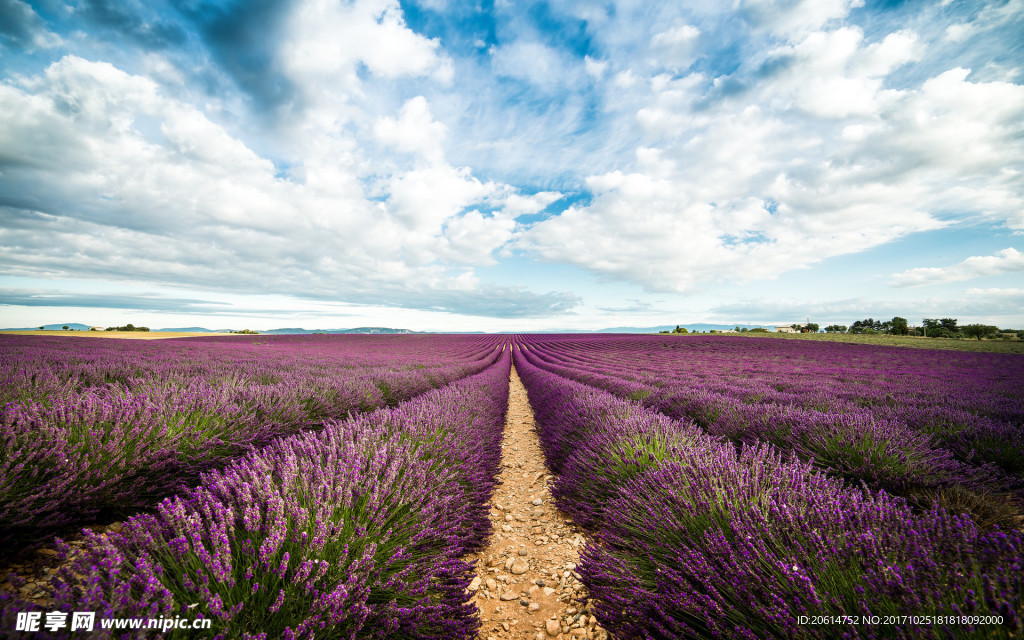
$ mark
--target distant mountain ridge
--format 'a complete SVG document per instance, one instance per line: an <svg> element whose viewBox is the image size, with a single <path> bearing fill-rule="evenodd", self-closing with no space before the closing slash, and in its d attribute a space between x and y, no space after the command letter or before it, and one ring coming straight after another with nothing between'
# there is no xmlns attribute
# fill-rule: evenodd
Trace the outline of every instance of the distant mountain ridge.
<svg viewBox="0 0 1024 640"><path fill-rule="evenodd" d="M259 334L280 335L308 334L317 333L346 334L406 334L427 333L405 329L398 329L382 327L357 327L359 328L341 329L314 329L292 328L283 328L260 331Z"/></svg>
<svg viewBox="0 0 1024 640"><path fill-rule="evenodd" d="M53 330L60 331L65 326L69 327L69 330L86 331L90 329L90 327L96 325L89 325L78 323L65 323L61 324L50 324L42 325L44 330L55 331ZM11 328L0 329L4 331L28 331L39 330L40 326L35 326L33 327Z"/></svg>

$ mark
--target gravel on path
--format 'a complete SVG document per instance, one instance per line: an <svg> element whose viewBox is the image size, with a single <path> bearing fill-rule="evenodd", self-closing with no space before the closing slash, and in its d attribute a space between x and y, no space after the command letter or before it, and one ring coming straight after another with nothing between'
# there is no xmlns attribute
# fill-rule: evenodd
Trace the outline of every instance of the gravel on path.
<svg viewBox="0 0 1024 640"><path fill-rule="evenodd" d="M497 489L489 505L494 533L486 549L467 558L476 561L476 575L469 587L483 620L479 640L568 640L576 638L608 640L608 633L599 627L590 609L585 589L575 572L580 553L587 542L584 534L552 502L548 486L553 479L545 465L526 391L513 366L510 379L509 404L502 446L502 468Z"/></svg>

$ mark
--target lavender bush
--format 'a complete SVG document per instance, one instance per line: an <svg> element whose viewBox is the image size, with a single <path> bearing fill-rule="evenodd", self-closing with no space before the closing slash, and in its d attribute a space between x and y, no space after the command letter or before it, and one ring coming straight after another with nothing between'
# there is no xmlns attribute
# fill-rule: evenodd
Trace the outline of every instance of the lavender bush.
<svg viewBox="0 0 1024 640"><path fill-rule="evenodd" d="M1024 478L1017 474L1024 459L1024 408L1013 394L1024 394L1024 386L1005 372L1020 369L1023 359L989 354L953 354L947 363L930 352L875 348L860 352L861 347L734 338L676 340L656 337L530 336L521 354L539 367L634 400L674 418L689 418L708 431L748 445L767 441L837 475L906 496L936 495L949 489L975 496L970 502L983 511L1007 511L997 519L1012 521L1012 511L998 494L1024 488ZM841 367L834 362L844 354L849 354ZM918 363L928 363L928 368L916 369Z"/></svg>
<svg viewBox="0 0 1024 640"><path fill-rule="evenodd" d="M243 338L162 341L158 344L84 339L54 343L54 339L4 336L0 373L9 382L1 388L9 401L0 408L0 539L23 540L38 538L41 530L94 520L107 512L128 513L153 505L161 497L195 484L201 472L216 468L253 448L298 431L319 428L324 421L387 406L486 368L499 357L500 338L455 336L355 336L273 337L251 342Z"/></svg>
<svg viewBox="0 0 1024 640"><path fill-rule="evenodd" d="M676 420L532 365L529 350L516 350L516 363L537 415L543 448L558 476L553 491L560 505L591 529L597 544L588 547L578 570L597 604L599 622L620 638L781 638L900 637L905 638L1018 637L1024 605L1024 536L1019 531L981 530L970 519L938 508L915 514L902 499L854 487L768 445L738 448L703 434L691 423ZM801 625L799 616L957 616L962 615L1001 615L1003 624L942 623L856 624L845 622Z"/></svg>
<svg viewBox="0 0 1024 640"><path fill-rule="evenodd" d="M472 638L480 624L466 592L472 567L459 557L479 547L490 530L484 503L491 493L499 467L501 434L506 406L510 351L496 351L501 358L485 371L392 408L326 424L323 430L287 437L205 476L197 488L161 502L155 514L131 517L118 536L87 535L85 551L55 578L57 610L96 610L99 616L196 616L213 618L222 638ZM3 620L12 629L14 611L26 609L25 603L8 603Z"/></svg>

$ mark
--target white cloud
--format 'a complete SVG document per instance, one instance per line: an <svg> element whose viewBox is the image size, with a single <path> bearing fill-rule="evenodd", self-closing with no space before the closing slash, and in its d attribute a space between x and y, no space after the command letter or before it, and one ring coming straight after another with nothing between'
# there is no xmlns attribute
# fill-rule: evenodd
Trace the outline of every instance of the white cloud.
<svg viewBox="0 0 1024 640"><path fill-rule="evenodd" d="M977 31L977 27L970 23L962 23L948 26L945 31L945 39L954 42L962 42L970 38Z"/></svg>
<svg viewBox="0 0 1024 640"><path fill-rule="evenodd" d="M510 240L515 226L515 219L508 215L494 214L489 216L474 210L449 222L441 241L442 245L441 252L446 261L457 264L483 265L496 264L493 254Z"/></svg>
<svg viewBox="0 0 1024 640"><path fill-rule="evenodd" d="M995 296L1013 298L1020 298L1024 304L1024 288L971 288L966 290L966 293L974 295Z"/></svg>
<svg viewBox="0 0 1024 640"><path fill-rule="evenodd" d="M589 56L585 56L584 63L585 61L585 69L588 74L596 78L602 77L608 67L608 62L597 60Z"/></svg>
<svg viewBox="0 0 1024 640"><path fill-rule="evenodd" d="M783 47L771 52L771 56L788 64L787 69L765 86L765 102L784 100L816 117L841 118L852 116L875 116L899 97L899 92L883 89L883 78L894 69L917 58L921 54L916 35L908 32L899 32L888 35L883 41L863 47L863 34L859 28L845 27L829 32L814 32L795 45Z"/></svg>
<svg viewBox="0 0 1024 640"><path fill-rule="evenodd" d="M469 169L447 165L440 147L445 128L433 120L424 98L411 98L395 118L379 120L381 139L418 155L416 166L406 169L368 163L357 139L336 127L317 128L318 108L296 129L310 134L295 143L307 151L297 182L279 177L275 166L192 105L164 95L154 82L105 64L68 56L19 88L0 84L0 153L6 165L0 180L0 194L9 205L0 209L0 259L8 273L29 276L130 277L155 283L219 288L230 282L232 290L414 306L424 305L498 315L530 315L571 308L575 298L557 293L538 295L516 288L492 297L458 265L492 264L492 253L508 240L518 215L549 201L546 195L520 196L513 188L475 179ZM385 177L385 202L368 199L361 181L375 167L393 172ZM500 214L458 216L470 205L491 200Z"/></svg>
<svg viewBox="0 0 1024 640"><path fill-rule="evenodd" d="M653 62L655 66L679 70L686 69L693 61L693 55L701 32L697 27L687 24L680 24L655 34L651 39L651 51L656 57Z"/></svg>
<svg viewBox="0 0 1024 640"><path fill-rule="evenodd" d="M540 42L517 40L512 43L491 49L491 67L495 74L525 81L537 87L548 91L566 88L577 83L581 76L581 67L578 62L568 57L561 51Z"/></svg>
<svg viewBox="0 0 1024 640"><path fill-rule="evenodd" d="M771 279L787 271L805 268L834 256L859 252L913 233L945 227L952 216L979 215L1014 228L1024 228L1024 149L1016 142L1024 132L1024 86L997 82L968 82L966 72L952 70L929 79L916 88L888 89L885 80L903 65L918 59L926 52L915 33L901 31L869 43L858 28L841 27L829 32L814 31L769 55L776 68L740 90L726 90L729 80L694 74L675 79L662 76L644 79L625 69L616 75L633 77L631 92L647 99L635 116L644 136L631 169L593 175L586 181L594 201L532 226L520 239L518 245L549 261L579 265L607 277L631 281L653 291L693 292L724 282Z"/></svg>
<svg viewBox="0 0 1024 640"><path fill-rule="evenodd" d="M388 204L398 219L421 232L437 230L444 221L456 215L469 206L496 192L494 184L484 184L473 178L468 168L455 168L445 164L414 169L395 176L391 183Z"/></svg>
<svg viewBox="0 0 1024 640"><path fill-rule="evenodd" d="M371 73L386 78L433 75L438 81L449 82L452 78L451 62L439 53L439 42L425 38L407 28L398 2L394 0L357 0L351 3L340 3L333 0L305 0L290 16L286 31L289 35L280 48L281 63L286 73L304 88L309 99L317 101L324 95L336 95L359 90L358 63L364 63Z"/></svg>
<svg viewBox="0 0 1024 640"><path fill-rule="evenodd" d="M754 25L765 27L778 36L794 39L813 31L819 30L831 21L845 18L852 8L859 7L864 4L863 0L743 0L738 4Z"/></svg>
<svg viewBox="0 0 1024 640"><path fill-rule="evenodd" d="M504 203L504 212L514 217L538 213L551 204L561 199L564 195L558 192L547 191L543 191L530 195L524 195L513 193L508 194L505 198Z"/></svg>
<svg viewBox="0 0 1024 640"><path fill-rule="evenodd" d="M933 267L917 268L893 275L890 285L900 287L911 287L967 280L982 277L1024 271L1024 254L1011 247L1002 250L991 256L972 256L959 263L943 267Z"/></svg>
<svg viewBox="0 0 1024 640"><path fill-rule="evenodd" d="M448 129L441 123L434 121L427 101L422 95L409 100L403 106L397 119L384 117L378 118L374 126L374 135L383 143L403 151L421 154L423 158L430 162L440 162L444 155L443 145Z"/></svg>

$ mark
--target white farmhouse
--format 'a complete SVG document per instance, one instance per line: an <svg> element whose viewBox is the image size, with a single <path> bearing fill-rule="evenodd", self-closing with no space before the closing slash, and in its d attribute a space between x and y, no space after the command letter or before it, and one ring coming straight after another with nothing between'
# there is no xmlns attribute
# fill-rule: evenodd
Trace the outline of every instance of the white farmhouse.
<svg viewBox="0 0 1024 640"><path fill-rule="evenodd" d="M780 333L798 333L798 330L789 325L779 326L774 327L774 331Z"/></svg>

